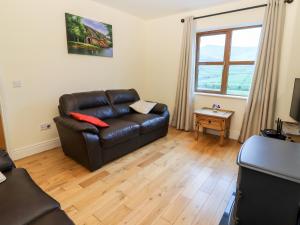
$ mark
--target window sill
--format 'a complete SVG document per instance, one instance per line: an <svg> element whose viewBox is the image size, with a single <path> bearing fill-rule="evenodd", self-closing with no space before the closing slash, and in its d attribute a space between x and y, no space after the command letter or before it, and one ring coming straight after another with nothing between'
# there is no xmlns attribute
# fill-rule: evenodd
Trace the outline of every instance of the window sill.
<svg viewBox="0 0 300 225"><path fill-rule="evenodd" d="M208 93L198 92L194 92L194 95L198 95L207 96L214 97L227 98L232 99L245 100L245 102L248 98L249 97L239 96L226 95L218 94Z"/></svg>

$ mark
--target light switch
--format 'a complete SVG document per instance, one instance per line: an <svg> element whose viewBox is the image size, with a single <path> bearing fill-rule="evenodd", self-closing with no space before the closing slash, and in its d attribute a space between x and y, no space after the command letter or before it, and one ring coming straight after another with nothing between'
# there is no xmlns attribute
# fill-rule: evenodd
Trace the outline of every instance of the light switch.
<svg viewBox="0 0 300 225"><path fill-rule="evenodd" d="M17 81L13 81L13 88L21 88L22 86L22 82L19 80L15 80Z"/></svg>

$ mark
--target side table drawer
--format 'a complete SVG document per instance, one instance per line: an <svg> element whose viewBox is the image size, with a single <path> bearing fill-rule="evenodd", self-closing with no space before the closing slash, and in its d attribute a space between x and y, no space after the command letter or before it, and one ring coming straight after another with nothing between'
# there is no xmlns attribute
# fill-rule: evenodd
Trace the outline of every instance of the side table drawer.
<svg viewBox="0 0 300 225"><path fill-rule="evenodd" d="M201 126L206 128L218 130L222 130L224 129L222 125L224 121L213 118L207 117L198 117L197 119Z"/></svg>

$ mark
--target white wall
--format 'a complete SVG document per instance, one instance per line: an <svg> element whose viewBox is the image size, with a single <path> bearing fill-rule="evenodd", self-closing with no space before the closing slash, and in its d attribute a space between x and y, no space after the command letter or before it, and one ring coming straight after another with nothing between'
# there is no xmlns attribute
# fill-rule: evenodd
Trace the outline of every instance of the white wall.
<svg viewBox="0 0 300 225"><path fill-rule="evenodd" d="M176 89L179 65L182 31L183 26L180 19L190 15L197 16L246 7L264 3L264 1L241 1L201 10L188 12L154 20L147 22L146 31L146 74L143 91L143 96L147 99L153 99L167 103L170 107L172 113L174 106ZM248 25L261 24L264 16L264 8L252 10L231 14L197 20L197 31L204 31L223 28L243 26ZM231 138L238 138L241 126L246 103L246 99L239 99L216 97L197 94L195 98L195 108L199 108L205 106L210 107L214 103L220 103L224 109L234 110L235 112L232 122L231 129Z"/></svg>
<svg viewBox="0 0 300 225"><path fill-rule="evenodd" d="M154 20L147 22L146 31L146 75L143 91L143 96L148 99L155 99L167 103L170 107L172 113L174 106L179 64L182 33L183 25L178 21L186 16L196 16L209 14L234 9L266 3L262 0L253 1L247 0L241 1L201 10L188 12ZM289 116L290 107L294 81L295 77L300 77L300 65L299 61L300 49L300 32L299 28L300 20L300 2L295 0L293 4L287 4L287 9L286 22L282 50L282 55L278 93L278 100L276 114L285 120L292 120ZM197 20L197 30L201 31L254 24L258 24L262 22L264 14L264 8L260 8L242 12L213 17ZM195 101L195 108L199 108L205 106L210 106L214 103L220 103L224 109L229 109L235 111L231 127L231 138L237 139L239 135L246 104L246 99L239 99L211 96L196 94Z"/></svg>
<svg viewBox="0 0 300 225"><path fill-rule="evenodd" d="M138 88L141 81L141 75L143 71L143 36L144 22L136 17L127 14L101 5L93 1L87 0L53 0L49 1L43 0L2 0L0 10L0 25L1 29L0 44L0 101L4 110L6 139L10 153L16 158L26 155L28 151L35 152L56 146L58 142L56 129L52 121L54 117L58 114L57 107L59 96L65 93L115 88ZM65 12L108 23L113 25L114 57L110 58L67 54L65 19ZM52 122L52 130L40 132L40 124L46 122ZM14 80L21 80L24 87L15 89L11 87Z"/></svg>
<svg viewBox="0 0 300 225"><path fill-rule="evenodd" d="M300 28L300 1L294 1L294 3L288 6L287 16L284 34L283 46L282 51L282 58L281 63L279 84L277 106L276 114L281 118L287 121L294 121L289 115L295 78L300 78Z"/></svg>

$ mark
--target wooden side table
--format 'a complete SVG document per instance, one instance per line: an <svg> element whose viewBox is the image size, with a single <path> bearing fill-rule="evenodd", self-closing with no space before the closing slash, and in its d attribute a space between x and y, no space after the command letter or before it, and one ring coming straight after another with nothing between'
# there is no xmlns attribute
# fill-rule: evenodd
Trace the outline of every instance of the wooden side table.
<svg viewBox="0 0 300 225"><path fill-rule="evenodd" d="M283 134L287 136L287 140L292 142L299 143L300 143L300 125L299 123L295 123L291 122L283 121L283 131L282 129Z"/></svg>
<svg viewBox="0 0 300 225"><path fill-rule="evenodd" d="M196 138L198 141L200 131L199 130L201 126L203 129L203 134L207 133L206 132L206 129L210 129L215 130L220 132L220 145L222 146L224 143L224 137L229 138L230 132L230 130L231 118L234 113L233 111L225 110L212 110L214 109L204 107L204 108L195 111L194 113L195 117L196 129L197 134Z"/></svg>

